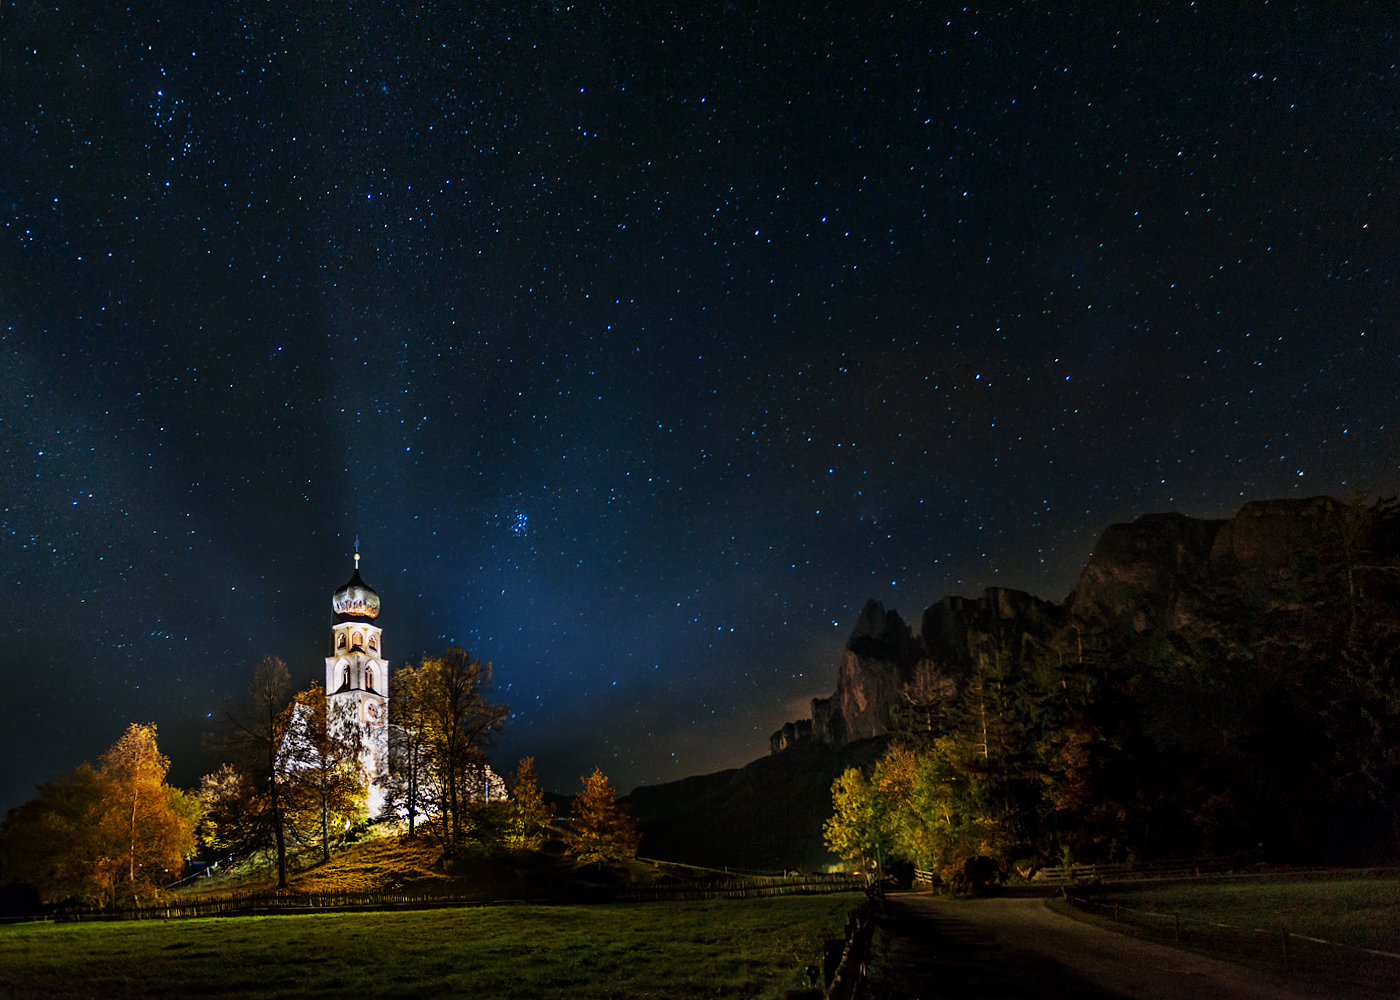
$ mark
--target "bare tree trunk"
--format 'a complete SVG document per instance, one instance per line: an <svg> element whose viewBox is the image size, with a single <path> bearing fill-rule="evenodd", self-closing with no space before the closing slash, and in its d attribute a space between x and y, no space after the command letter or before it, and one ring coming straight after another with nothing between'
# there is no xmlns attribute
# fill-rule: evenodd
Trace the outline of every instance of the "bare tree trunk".
<svg viewBox="0 0 1400 1000"><path fill-rule="evenodd" d="M287 888L286 848L285 844L283 806L275 781L272 799L272 808L274 831L278 860L278 888L283 889Z"/></svg>
<svg viewBox="0 0 1400 1000"><path fill-rule="evenodd" d="M418 791L418 755L416 747L410 749L409 760L408 795L408 835L411 839L415 835L416 804Z"/></svg>
<svg viewBox="0 0 1400 1000"><path fill-rule="evenodd" d="M279 737L268 740L270 787L270 803L278 861L278 889L287 888L285 835L284 828L284 805L281 794L281 785L277 771L277 754L281 750ZM273 732L277 732L274 725Z"/></svg>
<svg viewBox="0 0 1400 1000"><path fill-rule="evenodd" d="M451 814L450 824L451 840L454 846L459 836L459 802L455 762L449 758L449 775L448 786Z"/></svg>
<svg viewBox="0 0 1400 1000"><path fill-rule="evenodd" d="M133 893L135 888L134 862L136 835L135 829L136 811L136 793L133 787L132 794L130 816L129 841L129 883L133 888Z"/></svg>

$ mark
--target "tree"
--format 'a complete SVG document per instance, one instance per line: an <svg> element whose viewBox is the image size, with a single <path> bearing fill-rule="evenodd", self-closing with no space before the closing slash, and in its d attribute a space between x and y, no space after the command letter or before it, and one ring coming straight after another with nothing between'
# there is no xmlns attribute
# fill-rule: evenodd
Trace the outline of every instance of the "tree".
<svg viewBox="0 0 1400 1000"><path fill-rule="evenodd" d="M954 882L979 858L991 859L1000 870L1008 870L1019 852L1033 845L1043 801L1041 761L1031 752L1040 726L1046 725L1045 694L1033 668L1034 641L994 637L978 650L972 671L960 690L924 663L910 686L893 743L868 774L850 769L832 784L833 814L824 827L827 847L846 860L872 863L894 855Z"/></svg>
<svg viewBox="0 0 1400 1000"><path fill-rule="evenodd" d="M428 727L422 691L425 680L420 668L406 665L393 673L389 700L388 743L390 766L386 787L386 813L406 813L408 820L408 837L416 836L417 817L431 812L436 800L433 794L428 751Z"/></svg>
<svg viewBox="0 0 1400 1000"><path fill-rule="evenodd" d="M298 789L292 827L297 830L311 832L320 845L323 859L329 861L332 833L341 833L364 815L367 791L361 760L362 746L361 729L352 714L332 709L321 685L313 684L311 688L297 694L294 699L293 717L284 749L290 768L295 770Z"/></svg>
<svg viewBox="0 0 1400 1000"><path fill-rule="evenodd" d="M209 848L236 857L246 856L265 846L267 830L252 782L244 773L230 763L224 763L219 769L202 777L195 794L201 809L199 836Z"/></svg>
<svg viewBox="0 0 1400 1000"><path fill-rule="evenodd" d="M950 713L957 700L957 685L953 678L938 669L932 660L925 659L919 661L909 682L900 692L900 701L891 706L891 730L901 741L918 743L933 739L947 732L951 724Z"/></svg>
<svg viewBox="0 0 1400 1000"><path fill-rule="evenodd" d="M209 792L229 793L218 798L205 798L205 803L212 813L212 822L230 832L237 830L237 840L223 840L223 846L248 850L270 847L275 854L278 871L278 889L287 887L286 849L289 834L288 822L298 803L297 770L292 753L288 753L288 737L293 715L287 694L290 682L285 662L269 655L259 662L249 683L249 701L238 708L227 708L223 711L224 733L215 746L225 754L239 781L227 774L211 783ZM242 816L230 814L236 809Z"/></svg>
<svg viewBox="0 0 1400 1000"><path fill-rule="evenodd" d="M1372 801L1379 808L1390 829L1392 847L1400 850L1400 629L1374 615L1359 619L1350 629L1331 680L1328 700L1321 711L1326 727L1331 759L1326 762L1335 786L1344 793L1357 794Z"/></svg>
<svg viewBox="0 0 1400 1000"><path fill-rule="evenodd" d="M515 846L532 847L538 845L542 834L553 818L554 808L544 800L536 779L533 756L521 759L510 784L514 796L508 831L508 842Z"/></svg>
<svg viewBox="0 0 1400 1000"><path fill-rule="evenodd" d="M137 899L159 887L194 851L194 830L198 815L197 804L164 782L170 763L157 747L155 724L132 724L121 738L102 758L101 772L107 783L108 811L104 822L109 840L119 847L124 864L115 888L118 896Z"/></svg>
<svg viewBox="0 0 1400 1000"><path fill-rule="evenodd" d="M1158 786L1152 752L1142 737L1124 652L1112 650L1108 636L1102 630L1074 622L1042 651L1040 719L1034 730L1025 734L1038 794L1040 856L1047 859L1058 856L1059 861L1111 861L1142 851L1146 842L1144 832L1150 825L1143 796L1145 787ZM1183 815L1185 808L1170 810Z"/></svg>
<svg viewBox="0 0 1400 1000"><path fill-rule="evenodd" d="M864 867L878 862L888 848L884 825L884 805L871 781L858 768L848 768L832 784L833 814L824 824L823 831L826 847L844 860L859 863Z"/></svg>
<svg viewBox="0 0 1400 1000"><path fill-rule="evenodd" d="M197 819L197 804L163 782L169 763L156 746L154 725L134 724L103 757L99 769L85 763L66 775L40 786L36 797L9 812L0 831L0 847L7 876L33 886L45 903L74 898L91 905L108 906L125 899L138 900L157 891L194 851L194 829Z"/></svg>
<svg viewBox="0 0 1400 1000"><path fill-rule="evenodd" d="M91 906L107 906L114 900L115 868L104 837L108 787L104 777L85 762L69 773L38 786L38 795L8 812L0 836L0 850L7 879L31 885L46 904L73 898Z"/></svg>
<svg viewBox="0 0 1400 1000"><path fill-rule="evenodd" d="M614 790L600 769L595 768L591 775L582 778L585 790L573 800L573 828L578 836L577 852L582 863L597 863L634 857L639 847L640 836L626 806L616 802Z"/></svg>
<svg viewBox="0 0 1400 1000"><path fill-rule="evenodd" d="M462 649L453 647L441 658L424 660L418 669L413 689L421 716L424 755L427 763L426 774L433 782L438 817L448 841L455 843L466 829L465 808L476 790L485 788L486 750L502 727L509 708L504 704L486 702L483 691L490 686L491 664L470 658Z"/></svg>

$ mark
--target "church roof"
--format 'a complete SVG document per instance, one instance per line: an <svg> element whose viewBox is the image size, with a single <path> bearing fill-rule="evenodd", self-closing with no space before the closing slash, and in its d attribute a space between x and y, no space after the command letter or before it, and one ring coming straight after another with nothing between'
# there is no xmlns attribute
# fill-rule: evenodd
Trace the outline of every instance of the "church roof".
<svg viewBox="0 0 1400 1000"><path fill-rule="evenodd" d="M357 566L351 580L334 592L333 608L337 615L356 618L375 619L380 611L380 599L376 592L362 581Z"/></svg>

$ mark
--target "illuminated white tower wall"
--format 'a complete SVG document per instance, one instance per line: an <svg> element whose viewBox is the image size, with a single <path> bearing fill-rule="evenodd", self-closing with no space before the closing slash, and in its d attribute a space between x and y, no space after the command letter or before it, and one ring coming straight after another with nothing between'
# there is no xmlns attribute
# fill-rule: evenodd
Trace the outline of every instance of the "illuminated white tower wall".
<svg viewBox="0 0 1400 1000"><path fill-rule="evenodd" d="M368 782L368 808L371 817L380 815L385 801L384 781L388 774L388 749L387 732L389 664L384 655L381 629L373 623L379 614L380 602L377 593L362 581L359 571L359 551L355 555L355 569L351 580L333 593L333 609L336 617L331 636L331 655L326 656L326 689L330 717L351 722L360 727L363 746L361 760Z"/></svg>

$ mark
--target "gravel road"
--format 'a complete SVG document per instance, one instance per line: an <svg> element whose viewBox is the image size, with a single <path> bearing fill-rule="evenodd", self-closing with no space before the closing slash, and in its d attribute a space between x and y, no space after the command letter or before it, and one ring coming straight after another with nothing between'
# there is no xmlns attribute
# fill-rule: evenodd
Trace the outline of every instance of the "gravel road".
<svg viewBox="0 0 1400 1000"><path fill-rule="evenodd" d="M1050 911L1042 898L998 898L960 902L908 892L887 896L887 915L880 927L885 954L869 993L876 1000L960 1000L1078 998L1085 1000L1312 1000L1318 998L1366 1000L1395 995L1393 991L1305 981L1183 951L1105 930Z"/></svg>

